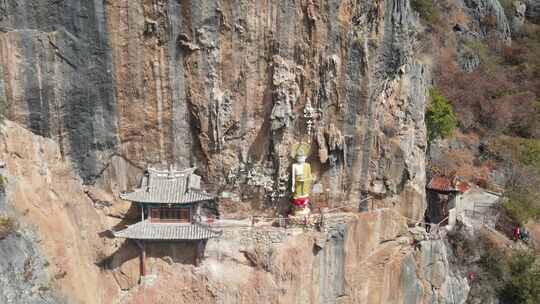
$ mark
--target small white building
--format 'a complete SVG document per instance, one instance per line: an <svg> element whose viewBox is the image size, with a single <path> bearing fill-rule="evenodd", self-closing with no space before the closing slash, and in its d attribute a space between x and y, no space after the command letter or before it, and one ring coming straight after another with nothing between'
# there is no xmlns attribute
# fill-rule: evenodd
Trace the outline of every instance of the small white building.
<svg viewBox="0 0 540 304"><path fill-rule="evenodd" d="M432 223L438 224L442 226L448 225L450 228L454 226L458 217L463 214L466 208L466 203L463 199L464 194L470 190L470 185L466 182L460 180L456 177L434 176L426 186L428 207L426 211L426 221Z"/></svg>
<svg viewBox="0 0 540 304"><path fill-rule="evenodd" d="M487 190L470 184L455 177L435 176L430 181L426 187L428 206L426 213L426 221L432 223L452 229L456 224L459 221L467 225L472 225L479 222L486 225L494 226L496 221L497 207L501 198L501 194L493 192Z"/></svg>
<svg viewBox="0 0 540 304"><path fill-rule="evenodd" d="M456 214L457 219L468 225L473 225L475 221L492 226L494 228L496 220L497 208L501 200L501 194L477 187L474 187L459 197L459 208L460 212Z"/></svg>

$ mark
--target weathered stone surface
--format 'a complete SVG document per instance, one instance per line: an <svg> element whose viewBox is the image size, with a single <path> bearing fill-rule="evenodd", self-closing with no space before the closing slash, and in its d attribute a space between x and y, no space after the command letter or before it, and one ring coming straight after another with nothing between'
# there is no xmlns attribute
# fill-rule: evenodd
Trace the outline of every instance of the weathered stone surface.
<svg viewBox="0 0 540 304"><path fill-rule="evenodd" d="M57 293L49 287L49 279L47 273L46 266L48 262L36 246L36 240L29 235L24 235L28 232L21 231L10 235L0 241L0 253L3 257L0 261L0 301L7 304L30 303L28 304L41 303L63 303L64 301Z"/></svg>
<svg viewBox="0 0 540 304"><path fill-rule="evenodd" d="M527 5L526 1L516 1L512 2L512 13L510 18L510 22L512 33L519 33L521 29L525 22L526 15Z"/></svg>
<svg viewBox="0 0 540 304"><path fill-rule="evenodd" d="M117 142L116 106L111 51L109 47L104 5L102 1L63 1L53 2L41 0L28 2L7 1L2 4L2 16L0 20L0 62L3 67L1 79L3 89L0 93L0 99L7 101L7 116L25 125L36 134L52 138L60 144L60 153L74 161L76 167L83 178L92 179L104 166L102 157L114 149Z"/></svg>
<svg viewBox="0 0 540 304"><path fill-rule="evenodd" d="M467 296L467 287L450 282L446 248L443 243L434 243L437 249L429 248L432 241L426 241L420 252L416 253L411 245L407 230L406 219L394 211L387 209L346 218L345 223L334 225L326 235L326 243L321 246L321 234L294 233L282 242L268 247L256 247L247 260L237 254L239 248L231 243L235 238L228 237L215 243L211 242L207 248L207 257L201 270L208 277L211 290L216 290L217 302L249 301L255 296L260 301L287 303L429 303L432 298L435 303L463 303ZM429 284L433 272L439 280L440 290L434 291ZM435 272L432 268L433 260L444 261ZM457 276L451 280L457 280L462 284L464 280Z"/></svg>
<svg viewBox="0 0 540 304"><path fill-rule="evenodd" d="M486 38L491 35L495 35L495 38L507 42L511 42L511 35L510 24L502 6L498 0L463 0L467 12L470 17L470 22L469 26L471 30L477 33L479 37Z"/></svg>
<svg viewBox="0 0 540 304"><path fill-rule="evenodd" d="M0 97L8 103L7 117L52 140L32 135L7 122L0 157L6 160L10 177L16 176L15 188L8 192L8 200L23 222L39 236L40 242L32 245L50 259L51 266L46 269L52 289L73 303L146 303L150 297L156 303L422 303L432 296L416 255L408 242L407 223L420 220L425 206L424 154L426 141L423 113L431 80L428 65L417 58L417 21L408 1L241 1L53 1L39 0L19 4L12 1L0 4ZM108 240L106 230L129 223L130 205L118 200L118 193L134 186L146 164L173 163L182 167L197 166L208 188L232 194L226 196L243 201L239 213L270 213L288 206L288 172L292 145L301 141L313 142L310 160L319 186L332 204L355 203L366 192L389 208L346 217L325 234L247 228L207 244L206 259L200 267L194 267L182 248L172 255L158 247L149 258L150 277L138 286L138 251L132 243ZM308 99L316 111L313 129L322 131L322 138L307 136L306 122L302 114ZM441 269L441 289L452 290ZM72 171L71 160L87 187ZM438 259L445 254L441 249L432 255Z"/></svg>
<svg viewBox="0 0 540 304"><path fill-rule="evenodd" d="M480 58L478 54L473 50L471 50L463 46L462 46L458 48L458 62L461 66L462 69L467 72L473 72L480 64Z"/></svg>
<svg viewBox="0 0 540 304"><path fill-rule="evenodd" d="M281 200L281 207L286 207L291 146L300 141L316 142L315 135L308 137L302 113L308 98L316 111L313 129L332 130L327 134L328 156L312 159L314 172L324 189L330 189L328 197L358 200L360 191L369 191L371 182L384 180L383 195L392 201L406 188L409 204L421 208L423 193L409 194L423 189L423 178L412 176L410 166L422 166L419 156L424 144L418 134L422 133L424 97L429 81L424 65L414 59L417 22L407 0L311 3L257 2L200 1L190 2L166 1L49 1L41 0L21 5L6 4L5 17L0 20L1 62L0 93L9 105L7 116L23 124L36 133L53 139L60 145L61 153L72 160L86 183L105 186L115 193L133 185L128 177L149 164L174 163L183 167L195 165L214 189L221 187L229 175L241 168L261 168L274 183L255 187L266 193L265 199ZM253 197L253 188L238 182L228 190L260 207L259 197ZM393 156L379 163L380 150L393 141L392 151L400 151L391 170L384 167L394 162ZM397 137L392 139L382 131L384 125L400 123L407 120ZM126 163L122 168L113 164L118 161ZM406 215L416 218L415 212Z"/></svg>
<svg viewBox="0 0 540 304"><path fill-rule="evenodd" d="M0 241L0 250L10 257L0 267L11 281L0 281L4 288L0 294L9 304L16 297L24 297L30 303L42 303L41 297L60 303L64 300L69 303L143 303L150 298L156 303L257 303L261 302L294 303L462 303L467 294L466 282L449 268L447 250L443 242L424 240L418 252L411 244L412 238L407 228L408 219L394 209L383 209L362 213L329 215L326 232L317 232L269 227L225 227L222 238L210 240L206 245L205 258L199 267L193 267L195 244L147 244L147 276L139 286L139 251L132 242L111 242L103 233L118 221L107 216L103 206L116 203L111 196L89 187L83 187L82 182L62 159L57 145L51 140L36 136L6 120L2 129L0 141L0 158L6 162L5 174L9 181L4 208L19 216L21 231L32 231L35 237L14 234ZM32 279L24 281L17 269L32 269ZM27 257L32 257L32 267L24 266ZM13 251L15 247L25 252L20 256ZM38 288L34 293L27 292Z"/></svg>
<svg viewBox="0 0 540 304"><path fill-rule="evenodd" d="M423 283L430 287L427 290L430 297L429 303L465 303L470 288L466 278L456 273L452 268L448 256L452 254L443 240L430 240L421 242L421 249L418 258L420 268L423 273Z"/></svg>
<svg viewBox="0 0 540 304"><path fill-rule="evenodd" d="M110 221L99 213L83 190L82 181L74 172L73 168L62 157L59 147L53 140L40 137L9 121L3 121L0 127L0 158L7 163L1 175L10 182L1 208L17 220L21 235L12 235L0 242L0 250L3 254L0 268L9 280L3 283L0 292L0 298L5 297L7 303L18 303L18 295L32 303L42 303L48 299L54 302L55 297L65 298L67 303L105 303L117 296L117 287L110 273L103 272L98 265L101 261L115 250L115 242L100 236L119 220Z"/></svg>
<svg viewBox="0 0 540 304"><path fill-rule="evenodd" d="M535 23L538 24L540 23L540 1L536 0L528 0L526 5L526 14L527 18L528 18Z"/></svg>

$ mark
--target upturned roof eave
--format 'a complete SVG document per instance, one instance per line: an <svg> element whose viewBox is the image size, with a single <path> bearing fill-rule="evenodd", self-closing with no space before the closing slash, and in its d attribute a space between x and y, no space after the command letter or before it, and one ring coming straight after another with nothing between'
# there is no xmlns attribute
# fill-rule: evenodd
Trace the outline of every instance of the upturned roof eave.
<svg viewBox="0 0 540 304"><path fill-rule="evenodd" d="M141 222L131 225L124 229L119 231L112 231L114 237L118 238L122 238L129 239L166 241L183 240L204 240L221 236L221 232L213 230L196 223L185 224L183 223L168 223L166 224L162 223L156 224L148 223L146 220ZM149 236L143 232L135 232L129 231L136 228L140 225L150 225L149 227L153 227L151 225L178 225L180 227L195 226L199 229L202 229L206 235L202 236L189 236L189 235L182 237L155 237ZM158 226L156 226L157 230Z"/></svg>
<svg viewBox="0 0 540 304"><path fill-rule="evenodd" d="M205 192L197 193L202 196L197 199L193 199L186 201L176 201L162 200L158 198L147 198L149 199L137 197L138 192L141 192L145 190L136 190L136 191L124 193L120 193L119 197L123 200L140 203L161 204L188 204L200 202L205 201L214 200L215 196Z"/></svg>

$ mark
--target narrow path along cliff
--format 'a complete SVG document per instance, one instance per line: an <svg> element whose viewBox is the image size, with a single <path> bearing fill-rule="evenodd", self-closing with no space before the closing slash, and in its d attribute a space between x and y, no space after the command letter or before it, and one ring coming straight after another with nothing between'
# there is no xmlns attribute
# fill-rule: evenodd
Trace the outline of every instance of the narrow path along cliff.
<svg viewBox="0 0 540 304"><path fill-rule="evenodd" d="M203 262L198 267L190 263L188 250L180 245L158 245L148 253L149 276L139 285L139 262L135 246L104 237L109 227L119 222L112 207L116 201L107 201L107 196L97 199L96 190L84 186L68 163L62 161L58 145L51 140L39 137L11 122L3 121L0 156L7 162L2 174L8 180L2 207L9 215L18 219L17 230L1 241L5 256L1 274L10 281L2 281L3 291L2 296L5 303L17 303L22 296L26 302L40 303L46 299L51 302L140 303L153 299L158 303L203 301L209 303L233 303L257 301L287 303L328 303L339 300L343 303L401 302L416 303L463 292L467 285L453 273L446 259L446 250L443 242L425 240L421 251L416 251L412 243L414 236L408 230L406 218L391 209L383 209L362 213L329 213L323 232L301 228L278 228L266 225L237 222L224 225L216 224L223 232L222 238L212 239L207 243ZM436 288L428 285L434 275L441 279ZM440 265L433 269L432 261L442 261ZM80 288L81 281L85 281L85 288ZM21 252L16 254L6 248ZM93 200L87 197L92 192Z"/></svg>

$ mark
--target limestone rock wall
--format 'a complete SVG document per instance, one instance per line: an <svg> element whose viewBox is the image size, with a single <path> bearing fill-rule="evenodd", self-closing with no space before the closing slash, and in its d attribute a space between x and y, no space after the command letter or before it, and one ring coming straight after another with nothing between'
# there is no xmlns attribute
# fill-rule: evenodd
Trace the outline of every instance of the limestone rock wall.
<svg viewBox="0 0 540 304"><path fill-rule="evenodd" d="M464 0L463 2L465 10L471 19L471 29L477 33L479 37L476 38L485 38L492 36L497 39L509 43L511 40L511 20L509 21L501 4L498 0Z"/></svg>
<svg viewBox="0 0 540 304"><path fill-rule="evenodd" d="M157 303L249 303L257 301L283 303L417 303L446 298L457 284L433 284L424 271L423 257L411 247L406 223L421 220L425 206L424 158L426 139L423 115L431 79L428 65L418 54L419 23L407 0L362 1L272 1L82 0L38 1L0 1L0 106L7 119L1 126L0 159L7 162L4 174L9 180L3 210L18 220L20 232L0 241L0 252L8 254L7 263L0 262L0 270L16 283L0 281L0 300L11 301L21 296L29 302L108 303L145 303L151 298ZM355 203L367 193L374 198L371 207L383 209L348 217L327 233L276 233L235 231L223 239L208 242L205 261L200 267L190 266L188 253L181 251L167 257L166 246L154 248L148 261L153 273L144 285L138 285L138 256L134 244L109 239L107 230L129 222L129 204L117 200L118 193L135 185L144 166L171 163L181 166L198 166L206 187L218 194L226 192L245 207L245 213L269 213L287 208L289 197L289 173L294 145L307 142L318 189L319 206ZM30 279L14 275L21 269L33 269ZM429 256L439 260L447 253L442 248ZM442 267L440 282L446 282L446 268ZM29 256L34 264L25 266ZM305 111L309 103L314 112Z"/></svg>
<svg viewBox="0 0 540 304"><path fill-rule="evenodd" d="M105 272L98 266L102 259L113 253L117 244L103 235L111 227L118 221L105 216L86 195L81 180L68 162L63 161L59 146L52 140L38 136L12 122L5 120L0 125L0 158L6 166L1 172L5 188L0 204L0 212L15 221L17 228L4 239L0 240L0 251L2 258L0 265L0 302L8 303L109 303L109 299L115 297L118 291L112 272Z"/></svg>
<svg viewBox="0 0 540 304"><path fill-rule="evenodd" d="M72 160L84 181L91 184L98 180L108 185L116 183L103 177L123 172L110 173L117 158L141 169L148 164L174 163L180 166L197 165L211 189L232 191L245 201L266 203L258 207L284 206L287 199L292 147L302 141L312 144L311 158L317 179L330 202L357 201L362 191L372 192L388 206L401 202L403 213L414 220L420 217L424 196L423 159L425 140L423 117L426 93L430 83L429 70L415 55L417 19L406 0L372 1L175 1L171 0L55 1L38 0L21 2L6 1L1 4L0 31L0 95L7 105L6 115L38 134L54 139L60 146L61 154ZM304 111L308 99L314 110L312 131L308 134ZM260 178L246 178L248 172L258 172ZM127 173L114 178L128 181ZM273 200L283 204L269 204Z"/></svg>
<svg viewBox="0 0 540 304"><path fill-rule="evenodd" d="M44 1L3 1L0 5L0 98L2 105L3 114L20 123L36 134L54 139L60 146L60 154L73 160L84 178L89 179L98 174L107 156L118 145L115 88L111 54L108 44L105 9L103 1L60 1L54 2Z"/></svg>
<svg viewBox="0 0 540 304"><path fill-rule="evenodd" d="M194 244L149 244L147 255L148 275L140 286L138 250L134 244L110 238L107 230L129 222L130 216L105 190L90 186L84 186L71 164L63 160L59 147L53 140L38 136L12 122L5 120L0 129L0 158L6 164L0 171L6 186L0 201L0 215L16 219L16 229L0 241L0 252L3 258L0 262L0 300L5 303L102 303L197 303L463 303L468 291L467 280L448 263L452 254L443 240L431 240L412 234L407 224L408 218L393 209L385 208L363 213L343 213L327 217L327 230L321 232L294 228L288 229L269 227L225 227L221 238L207 241L203 263L195 268L193 264ZM115 159L112 164L115 170L133 170L123 160ZM422 241L418 249L411 245L414 237Z"/></svg>
<svg viewBox="0 0 540 304"><path fill-rule="evenodd" d="M532 20L536 23L540 23L540 3L534 0L525 1L527 6L526 9L526 16Z"/></svg>
<svg viewBox="0 0 540 304"><path fill-rule="evenodd" d="M51 290L48 286L48 279L44 269L46 261L40 251L31 235L26 235L20 232L11 234L1 241L0 248L0 252L3 258L0 264L0 301L3 303L13 304L20 303L42 303L46 301L53 303L61 303L65 301L55 290Z"/></svg>
<svg viewBox="0 0 540 304"><path fill-rule="evenodd" d="M210 241L207 245L205 259L200 267L176 264L169 267L162 267L154 260L150 275L144 286L134 287L122 301L126 303L144 303L145 298L152 298L158 303L168 303L172 300L177 303L189 303L195 299L205 303L363 303L465 303L469 288L468 283L463 275L455 271L449 261L451 253L443 240L423 240L419 249L411 246L412 236L407 229L406 218L389 209L382 209L377 211L358 215L346 214L326 233L318 233L289 230L285 232L272 229L257 231L258 237L246 237L252 229L228 230L222 239Z"/></svg>

